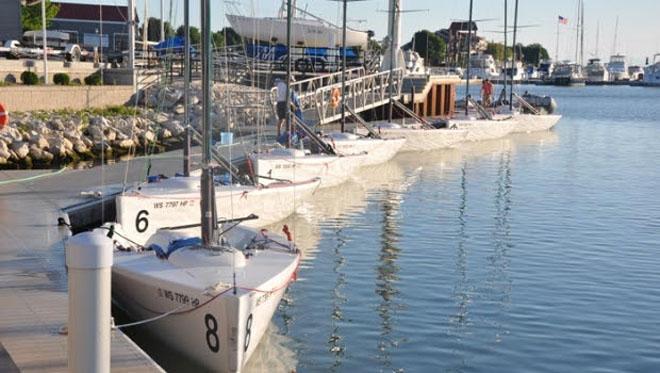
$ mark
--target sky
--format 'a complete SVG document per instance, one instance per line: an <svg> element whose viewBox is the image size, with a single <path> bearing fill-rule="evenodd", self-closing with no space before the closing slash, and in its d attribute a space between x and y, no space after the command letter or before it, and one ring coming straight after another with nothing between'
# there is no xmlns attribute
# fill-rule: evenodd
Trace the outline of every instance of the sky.
<svg viewBox="0 0 660 373"><path fill-rule="evenodd" d="M597 46L599 58L607 60L613 52L625 54L630 64L644 64L646 58L660 52L660 0L585 0L585 60L595 55ZM574 59L577 9L577 0L519 0L519 25L531 26L519 29L518 39L525 44L538 42L545 46L554 59L557 41L557 20L559 15L569 19L569 25L559 25L559 60ZM468 18L469 0L401 0L403 10L421 10L417 12L404 13L402 17L402 33L404 42L409 41L415 31L425 29L433 31L447 27L452 20ZM387 23L388 0L365 0L348 3L349 24L355 28L374 30L379 40L386 35ZM261 16L275 16L281 4L279 0L237 0L230 1L212 0L212 28L218 29L229 25L224 16L227 12ZM474 19L491 19L479 23L479 35L495 41L502 41L503 33L494 31L503 29L504 0L474 0ZM299 8L307 9L314 14L337 24L341 23L341 2L329 0L297 0ZM165 19L170 19L170 4L172 4L172 18L175 24L181 23L183 12L183 0L165 0ZM139 16L143 19L145 1L148 2L149 16L160 16L160 0L135 0ZM102 3L108 5L126 5L127 0L65 0L69 2L88 3ZM199 0L191 0L191 16L194 21L199 20ZM617 47L614 51L615 26L618 15L619 19ZM513 0L509 0L510 23L513 23Z"/></svg>

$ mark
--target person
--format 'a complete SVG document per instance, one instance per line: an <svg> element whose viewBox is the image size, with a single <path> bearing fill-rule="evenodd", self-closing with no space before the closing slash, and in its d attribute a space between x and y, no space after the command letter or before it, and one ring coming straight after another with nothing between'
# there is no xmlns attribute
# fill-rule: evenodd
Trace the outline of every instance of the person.
<svg viewBox="0 0 660 373"><path fill-rule="evenodd" d="M282 127L286 119L286 108L287 103L286 94L286 83L281 79L277 78L275 81L275 87L277 92L276 99L276 111L278 120L277 125L277 138L279 138L281 134Z"/></svg>
<svg viewBox="0 0 660 373"><path fill-rule="evenodd" d="M490 81L489 79L485 79L482 84L481 92L482 100L482 105L485 107L490 107L491 105L493 90L493 85Z"/></svg>

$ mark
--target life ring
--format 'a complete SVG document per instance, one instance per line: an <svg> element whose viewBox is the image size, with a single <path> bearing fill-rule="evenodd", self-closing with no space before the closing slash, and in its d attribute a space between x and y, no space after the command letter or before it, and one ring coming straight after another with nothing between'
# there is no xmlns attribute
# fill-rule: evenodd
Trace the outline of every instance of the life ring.
<svg viewBox="0 0 660 373"><path fill-rule="evenodd" d="M0 103L0 129L2 128L9 123L9 114L2 103Z"/></svg>
<svg viewBox="0 0 660 373"><path fill-rule="evenodd" d="M339 106L340 98L340 90L337 88L333 88L331 92L331 94L330 103L333 109L338 107Z"/></svg>

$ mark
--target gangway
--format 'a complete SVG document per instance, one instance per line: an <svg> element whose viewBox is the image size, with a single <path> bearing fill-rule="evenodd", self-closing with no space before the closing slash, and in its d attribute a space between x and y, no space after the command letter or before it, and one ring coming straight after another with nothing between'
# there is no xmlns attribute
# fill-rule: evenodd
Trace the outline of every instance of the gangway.
<svg viewBox="0 0 660 373"><path fill-rule="evenodd" d="M346 70L344 102L340 100L342 86L341 77L341 72L324 75L295 82L291 84L290 89L297 97L299 101L304 120L308 123L324 125L341 119L341 104L345 105L352 113L357 114L389 103L390 99L389 85L391 81L392 87L392 99L397 100L401 95L401 90L403 75L403 69L366 74L363 68Z"/></svg>

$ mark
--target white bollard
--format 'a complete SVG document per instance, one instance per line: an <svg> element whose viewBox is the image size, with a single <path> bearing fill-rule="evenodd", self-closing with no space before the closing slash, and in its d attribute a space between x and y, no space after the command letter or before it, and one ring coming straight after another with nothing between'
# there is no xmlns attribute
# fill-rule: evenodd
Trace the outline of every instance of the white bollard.
<svg viewBox="0 0 660 373"><path fill-rule="evenodd" d="M111 270L113 259L113 248L112 241L101 232L86 232L74 236L67 241L66 248L66 260L68 268L69 302L68 325L68 363L69 371L74 373L83 372L110 372L111 312Z"/></svg>

